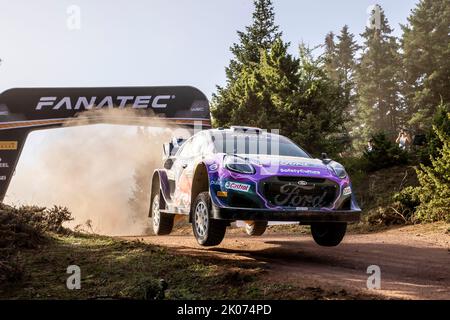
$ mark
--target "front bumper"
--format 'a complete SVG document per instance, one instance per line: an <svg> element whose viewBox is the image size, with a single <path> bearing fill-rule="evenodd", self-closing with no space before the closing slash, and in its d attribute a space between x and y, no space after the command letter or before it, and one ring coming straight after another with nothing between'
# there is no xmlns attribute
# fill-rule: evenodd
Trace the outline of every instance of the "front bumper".
<svg viewBox="0 0 450 320"><path fill-rule="evenodd" d="M215 219L235 221L236 220L265 221L284 221L299 222L303 224L307 224L319 222L357 222L360 220L361 210L301 210L291 209L273 210L263 209L241 208L222 208L213 204L212 209L213 218Z"/></svg>

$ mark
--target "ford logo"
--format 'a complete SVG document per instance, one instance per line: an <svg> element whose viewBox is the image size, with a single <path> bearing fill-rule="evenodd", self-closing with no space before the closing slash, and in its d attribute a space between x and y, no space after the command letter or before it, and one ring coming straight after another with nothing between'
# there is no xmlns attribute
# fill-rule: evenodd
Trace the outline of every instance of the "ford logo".
<svg viewBox="0 0 450 320"><path fill-rule="evenodd" d="M308 182L301 180L296 183L301 186L305 186L308 185Z"/></svg>

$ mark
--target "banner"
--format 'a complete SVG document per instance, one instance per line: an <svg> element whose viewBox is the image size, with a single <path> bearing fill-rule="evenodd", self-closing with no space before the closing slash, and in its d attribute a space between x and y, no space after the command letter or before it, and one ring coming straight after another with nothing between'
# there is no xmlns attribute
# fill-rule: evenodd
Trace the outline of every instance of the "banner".
<svg viewBox="0 0 450 320"><path fill-rule="evenodd" d="M187 86L175 86L171 87L112 87L90 88L20 88L7 90L0 95L0 202L3 200L29 132L39 129L44 129L66 125L81 125L74 120L81 116L85 116L82 124L106 123L143 125L166 126L171 124L187 126L192 126L196 124L207 127L211 126L209 104L205 95L196 88ZM119 112L115 110L127 110L127 112ZM108 110L112 112L102 112Z"/></svg>

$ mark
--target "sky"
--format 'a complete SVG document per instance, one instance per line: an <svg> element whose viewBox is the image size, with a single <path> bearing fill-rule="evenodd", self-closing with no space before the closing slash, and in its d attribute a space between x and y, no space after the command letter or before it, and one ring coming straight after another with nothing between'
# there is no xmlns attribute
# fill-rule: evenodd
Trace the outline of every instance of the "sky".
<svg viewBox="0 0 450 320"><path fill-rule="evenodd" d="M210 98L217 85L222 85L226 82L224 69L231 57L229 47L238 40L236 32L251 23L252 0L114 0L42 0L38 1L10 0L0 0L0 57L3 61L0 67L0 92L13 87L56 86L119 86L192 85L198 87ZM298 44L303 41L311 47L322 43L326 33L330 31L338 32L344 24L348 24L352 33L362 33L368 17L367 8L376 2L372 0L344 0L340 1L324 0L274 0L276 22L284 34L284 40L291 42L291 50L295 55ZM378 0L379 4L383 7L396 35L402 34L398 23L406 23L406 18L418 0Z"/></svg>
<svg viewBox="0 0 450 320"><path fill-rule="evenodd" d="M238 41L237 30L242 30L251 23L253 0L38 0L0 0L0 92L13 87L69 87L191 85L197 87L210 98L215 91L216 86L225 84L225 69L231 57L229 46ZM363 32L369 16L367 9L376 2L372 0L274 0L276 22L283 33L283 39L291 43L290 52L296 54L299 43L303 42L312 47L322 43L327 32L332 31L337 33L346 23L359 40L359 33ZM401 35L399 24L404 23L418 0L378 0L397 36ZM59 135L50 133L57 130L33 132L28 138L18 167L32 164L39 149L57 141Z"/></svg>

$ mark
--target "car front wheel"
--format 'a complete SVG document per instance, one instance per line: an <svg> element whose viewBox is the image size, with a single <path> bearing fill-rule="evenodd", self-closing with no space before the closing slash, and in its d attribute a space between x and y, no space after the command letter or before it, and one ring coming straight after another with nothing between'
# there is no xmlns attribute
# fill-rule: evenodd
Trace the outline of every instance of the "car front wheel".
<svg viewBox="0 0 450 320"><path fill-rule="evenodd" d="M313 238L318 245L322 246L331 247L339 245L346 233L347 223L316 223L311 225L311 231Z"/></svg>
<svg viewBox="0 0 450 320"><path fill-rule="evenodd" d="M203 246L214 246L220 244L223 239L225 235L227 225L225 221L212 219L211 216L211 200L208 192L201 192L197 197L194 203L192 216L192 220L193 232L196 239L199 244Z"/></svg>

